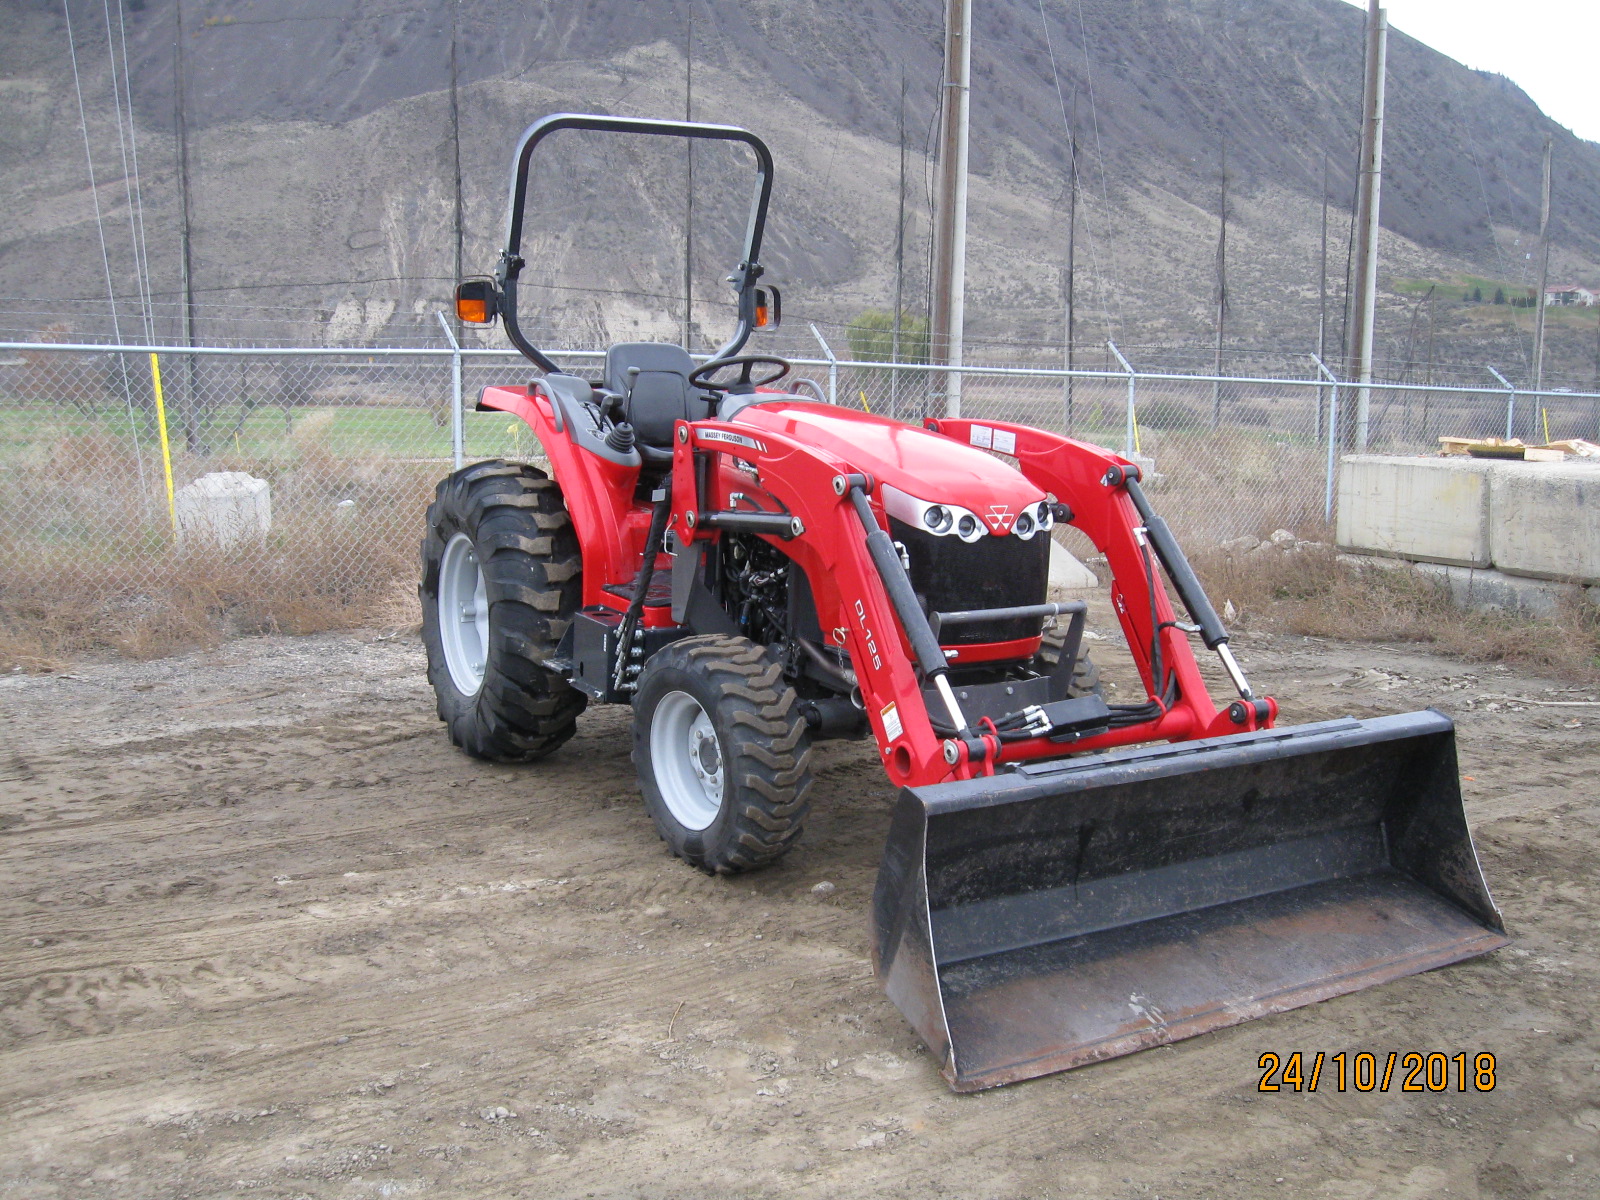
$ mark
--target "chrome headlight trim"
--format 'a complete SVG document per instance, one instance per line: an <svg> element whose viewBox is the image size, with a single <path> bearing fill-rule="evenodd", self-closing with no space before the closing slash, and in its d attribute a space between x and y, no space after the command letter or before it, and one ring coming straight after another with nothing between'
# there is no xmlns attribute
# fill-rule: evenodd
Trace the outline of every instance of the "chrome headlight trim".
<svg viewBox="0 0 1600 1200"><path fill-rule="evenodd" d="M951 536L970 543L988 535L983 523L976 514L960 506L948 503L922 500L888 484L882 484L879 490L884 509L892 517L916 529L934 536ZM949 520L937 528L929 522L929 512L935 509L943 510ZM969 522L971 532L964 534L960 532L964 522Z"/></svg>

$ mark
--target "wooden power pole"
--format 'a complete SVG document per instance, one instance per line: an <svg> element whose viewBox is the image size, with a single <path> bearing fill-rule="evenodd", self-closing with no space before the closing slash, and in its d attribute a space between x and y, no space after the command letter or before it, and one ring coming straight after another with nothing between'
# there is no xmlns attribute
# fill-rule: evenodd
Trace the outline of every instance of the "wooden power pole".
<svg viewBox="0 0 1600 1200"><path fill-rule="evenodd" d="M1545 352L1546 304L1549 273L1549 224L1551 208L1553 135L1547 132L1544 138L1540 235L1540 269L1538 289L1535 299L1535 322L1533 387L1536 392L1542 390Z"/></svg>
<svg viewBox="0 0 1600 1200"><path fill-rule="evenodd" d="M1328 172L1328 156L1324 151L1322 167L1322 181L1321 236L1319 258L1319 302L1317 336L1317 353L1319 360L1326 362L1327 354L1326 342L1327 326L1327 292ZM1323 434L1323 417L1324 401L1320 387L1315 405L1314 422L1315 437L1319 442Z"/></svg>
<svg viewBox="0 0 1600 1200"><path fill-rule="evenodd" d="M969 0L946 0L944 52L934 218L934 272L930 321L930 358L936 364L959 367L963 357L965 246L966 239L971 20ZM945 415L959 418L961 410L961 378L958 370L944 373Z"/></svg>
<svg viewBox="0 0 1600 1200"><path fill-rule="evenodd" d="M693 259L694 181L694 140L685 140L686 160L686 211L684 237L682 344L686 350L691 349ZM684 122L693 122L693 10L692 1L686 7L685 82Z"/></svg>
<svg viewBox="0 0 1600 1200"><path fill-rule="evenodd" d="M1387 17L1378 0L1369 0L1356 228L1357 237L1354 341L1352 356L1358 385L1354 426L1354 445L1360 451L1367 447L1370 430L1370 407L1379 239L1385 93Z"/></svg>
<svg viewBox="0 0 1600 1200"><path fill-rule="evenodd" d="M1075 316L1075 249L1076 213L1078 194L1078 170L1075 135L1069 127L1068 157L1069 161L1067 237L1063 273L1064 317L1064 347L1063 366L1068 373L1063 380L1063 406L1064 430L1070 434L1074 421L1074 378L1070 373L1074 368ZM1076 114L1076 92L1074 98L1074 119Z"/></svg>
<svg viewBox="0 0 1600 1200"><path fill-rule="evenodd" d="M1213 430L1219 426L1222 397L1221 381L1223 344L1228 301L1226 269L1228 214L1228 186L1226 144L1224 139L1220 155L1220 178L1219 223L1215 267L1215 332L1212 395L1212 414L1211 423Z"/></svg>
<svg viewBox="0 0 1600 1200"><path fill-rule="evenodd" d="M900 84L897 131L899 163L897 218L895 245L895 284L891 350L891 360L897 367L901 359L901 346L904 306L904 261L906 222L906 158L905 113L907 78L902 69ZM898 418L900 373L897 368L891 374L890 416Z"/></svg>

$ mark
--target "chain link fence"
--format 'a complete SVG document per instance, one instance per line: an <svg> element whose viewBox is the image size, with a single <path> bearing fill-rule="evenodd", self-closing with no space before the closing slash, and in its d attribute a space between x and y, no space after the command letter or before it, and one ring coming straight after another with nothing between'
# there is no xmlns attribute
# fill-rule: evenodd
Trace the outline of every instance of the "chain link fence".
<svg viewBox="0 0 1600 1200"><path fill-rule="evenodd" d="M472 411L484 385L527 382L532 368L511 352L387 347L363 350L197 349L11 343L0 348L0 621L49 621L53 611L89 606L112 632L153 620L176 588L205 608L230 610L242 625L292 630L360 620L413 591L422 514L436 483L459 462L499 456L538 462L541 453L526 426L509 414ZM1333 518L1337 448L1349 444L1359 389L1327 378L1223 378L1117 370L1077 371L971 366L958 373L962 415L1036 425L1138 456L1163 514L1195 548L1280 527L1313 534ZM1527 440L1600 436L1600 394L1559 391L1529 393L1496 387L1376 384L1367 390L1367 445L1377 451L1432 452L1440 435L1518 435ZM953 374L941 368L822 359L794 359L798 386L834 403L911 420L947 412ZM217 520L190 497L220 472L266 481L266 504ZM598 374L599 352L569 352L554 356L573 374Z"/></svg>

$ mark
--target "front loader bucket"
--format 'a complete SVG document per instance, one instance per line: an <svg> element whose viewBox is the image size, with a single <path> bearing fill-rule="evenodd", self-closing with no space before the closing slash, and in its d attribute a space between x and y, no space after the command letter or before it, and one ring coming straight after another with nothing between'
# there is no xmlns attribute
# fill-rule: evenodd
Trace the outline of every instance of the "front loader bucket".
<svg viewBox="0 0 1600 1200"><path fill-rule="evenodd" d="M991 777L901 791L876 888L874 962L890 996L942 1062L944 1074L956 1091L978 1090L1122 1055L1482 954L1508 943L1465 824L1451 720L1433 710L1368 720L1350 719L1031 765Z"/></svg>

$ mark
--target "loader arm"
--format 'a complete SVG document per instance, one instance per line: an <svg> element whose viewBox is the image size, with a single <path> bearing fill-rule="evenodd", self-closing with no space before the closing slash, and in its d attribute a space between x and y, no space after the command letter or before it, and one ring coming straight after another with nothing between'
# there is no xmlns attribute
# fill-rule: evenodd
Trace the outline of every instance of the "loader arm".
<svg viewBox="0 0 1600 1200"><path fill-rule="evenodd" d="M995 430L1015 438L1015 457L1024 476L1071 508L1068 523L1085 534L1105 557L1112 574L1111 600L1150 700L1165 710L1156 720L1122 731L1127 736L1082 743L1075 750L1158 740L1176 741L1272 727L1278 707L1271 699L1217 706L1205 686L1186 629L1180 624L1165 587L1163 565L1150 542L1144 521L1128 491L1128 479L1137 479L1136 466L1103 448L1017 423L932 418L925 424L930 430L966 444L992 445ZM1036 757L1040 747L1015 747L1006 758Z"/></svg>
<svg viewBox="0 0 1600 1200"><path fill-rule="evenodd" d="M1120 581L1113 597L1156 714L1067 744L1044 735L1021 740L949 739L936 732L918 672L913 633L889 599L883 574L864 545L863 526L837 481L852 477L850 465L832 454L772 430L737 422L680 422L675 447L672 527L684 542L713 537L719 497L709 493L719 472L695 469L697 457L731 453L756 464L765 487L804 528L792 538L766 537L800 565L811 582L821 624L835 644L849 651L884 766L895 784L914 786L990 773L999 765L1155 741L1172 741L1266 727L1277 711L1271 701L1219 709L1211 700L1164 589L1152 586L1159 566L1140 539L1138 515L1123 489L1102 486L1100 478L1121 460L1089 446L1060 438L1031 447L1040 486L1083 501L1085 530L1108 554ZM880 503L870 502L877 529L888 528ZM1167 702L1157 703L1158 689L1166 690ZM1158 658L1163 680L1155 680Z"/></svg>
<svg viewBox="0 0 1600 1200"><path fill-rule="evenodd" d="M710 506L723 498L701 493L701 479L715 480L716 470L696 471L697 457L731 453L758 466L766 489L804 529L791 539L765 536L804 569L812 588L820 625L833 643L849 652L884 767L895 784L930 783L959 777L944 760L943 742L932 727L901 626L865 547L855 512L835 489L834 480L850 473L850 466L829 453L772 431L726 421L679 422L674 446L672 528L683 543L711 537L716 530L706 519Z"/></svg>

